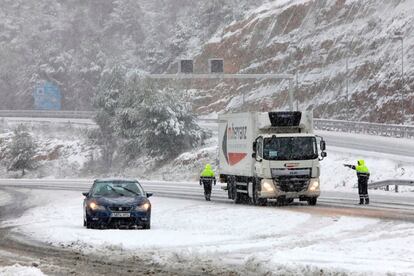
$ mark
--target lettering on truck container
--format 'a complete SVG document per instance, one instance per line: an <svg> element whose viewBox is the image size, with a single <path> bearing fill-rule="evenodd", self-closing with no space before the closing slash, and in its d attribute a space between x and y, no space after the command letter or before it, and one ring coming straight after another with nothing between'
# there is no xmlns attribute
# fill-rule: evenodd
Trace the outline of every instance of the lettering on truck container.
<svg viewBox="0 0 414 276"><path fill-rule="evenodd" d="M227 124L224 133L222 148L227 164L233 166L237 164L243 160L247 155L246 151L247 135L247 126L236 126Z"/></svg>

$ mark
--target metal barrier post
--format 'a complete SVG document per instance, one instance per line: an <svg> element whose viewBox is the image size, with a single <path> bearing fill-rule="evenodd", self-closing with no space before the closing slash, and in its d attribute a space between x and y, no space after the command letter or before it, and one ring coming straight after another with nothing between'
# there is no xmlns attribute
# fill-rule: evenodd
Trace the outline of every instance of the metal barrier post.
<svg viewBox="0 0 414 276"><path fill-rule="evenodd" d="M395 185L395 192L398 193L398 190L399 186L397 185Z"/></svg>

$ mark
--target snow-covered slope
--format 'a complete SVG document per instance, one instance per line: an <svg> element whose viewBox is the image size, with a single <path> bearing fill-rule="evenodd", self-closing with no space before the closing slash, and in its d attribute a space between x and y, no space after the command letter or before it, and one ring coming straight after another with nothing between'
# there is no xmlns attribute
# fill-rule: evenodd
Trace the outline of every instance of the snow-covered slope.
<svg viewBox="0 0 414 276"><path fill-rule="evenodd" d="M243 20L238 20L216 32L197 57L199 64L206 63L206 59L213 57L224 57L226 72L261 73L295 73L298 69L298 89L296 96L300 110L314 108L316 116L321 117L383 122L401 122L401 40L393 39L395 31L403 31L405 68L404 105L407 115L405 119L412 122L414 110L414 68L410 65L414 59L414 37L411 35L414 29L414 0L274 0L247 12ZM229 82L216 86L213 93L207 89L197 94L197 110L201 112L228 110L252 110L273 108L282 109L287 108L287 81L259 81L255 82ZM345 81L349 78L349 91L347 96ZM346 62L349 57L349 72L346 71ZM245 94L245 104L243 105L243 94Z"/></svg>

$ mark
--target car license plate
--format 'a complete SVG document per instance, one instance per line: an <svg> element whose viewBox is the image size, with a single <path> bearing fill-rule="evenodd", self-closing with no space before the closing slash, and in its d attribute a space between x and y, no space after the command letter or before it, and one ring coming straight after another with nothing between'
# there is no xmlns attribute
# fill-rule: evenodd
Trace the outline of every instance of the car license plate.
<svg viewBox="0 0 414 276"><path fill-rule="evenodd" d="M116 213L112 213L111 216L111 217L118 218L128 218L130 217L130 213L120 213L114 212Z"/></svg>

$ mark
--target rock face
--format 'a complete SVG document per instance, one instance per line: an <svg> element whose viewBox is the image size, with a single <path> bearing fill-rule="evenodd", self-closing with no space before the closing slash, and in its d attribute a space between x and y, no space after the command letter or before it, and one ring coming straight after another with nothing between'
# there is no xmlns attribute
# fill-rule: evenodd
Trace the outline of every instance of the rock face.
<svg viewBox="0 0 414 276"><path fill-rule="evenodd" d="M403 119L402 108L405 112L404 121L412 123L414 110L414 69L412 65L414 58L414 39L412 35L414 28L414 0L302 0L282 1L271 1L245 13L245 17L218 31L203 48L197 59L200 66L209 58L218 56L225 58L225 72L260 73L297 73L297 88L295 80L295 98L300 109L313 109L317 117L396 123L400 123ZM266 108L283 109L288 108L288 81L261 80L245 82L235 81L215 86L211 83L209 88L196 94L196 109L200 112L206 112L225 110L258 110ZM402 86L401 39L393 39L395 32L401 32L404 44L404 86ZM348 73L346 69L347 60L349 65Z"/></svg>
<svg viewBox="0 0 414 276"><path fill-rule="evenodd" d="M98 89L101 76L115 66L121 66L132 72L177 72L176 58L195 57L197 72L207 72L207 59L215 57L225 58L225 72L256 73L298 73L296 97L300 109L314 108L316 116L321 117L383 122L413 121L413 34L414 0L175 0L75 0L63 1L41 0L2 0L0 14L0 109L32 109L32 92L37 82L49 81L59 86L63 94L63 108L72 110L91 109L91 98ZM192 80L181 87L200 88L187 90L196 111L200 113L227 110L287 109L288 81L231 81L221 82ZM401 40L392 39L396 31L403 31L405 75L403 87L401 71ZM405 117L401 110L404 102ZM345 69L349 60L349 71Z"/></svg>
<svg viewBox="0 0 414 276"><path fill-rule="evenodd" d="M64 1L42 0L2 0L0 14L0 109L28 109L33 108L32 94L37 83L44 81L52 82L59 87L63 95L63 108L70 110L91 110L91 98L98 89L101 76L115 66L121 66L132 73L141 72L164 72L176 58L193 54L220 28L239 18L243 18L243 11L261 4L265 0L141 0L72 0Z"/></svg>

